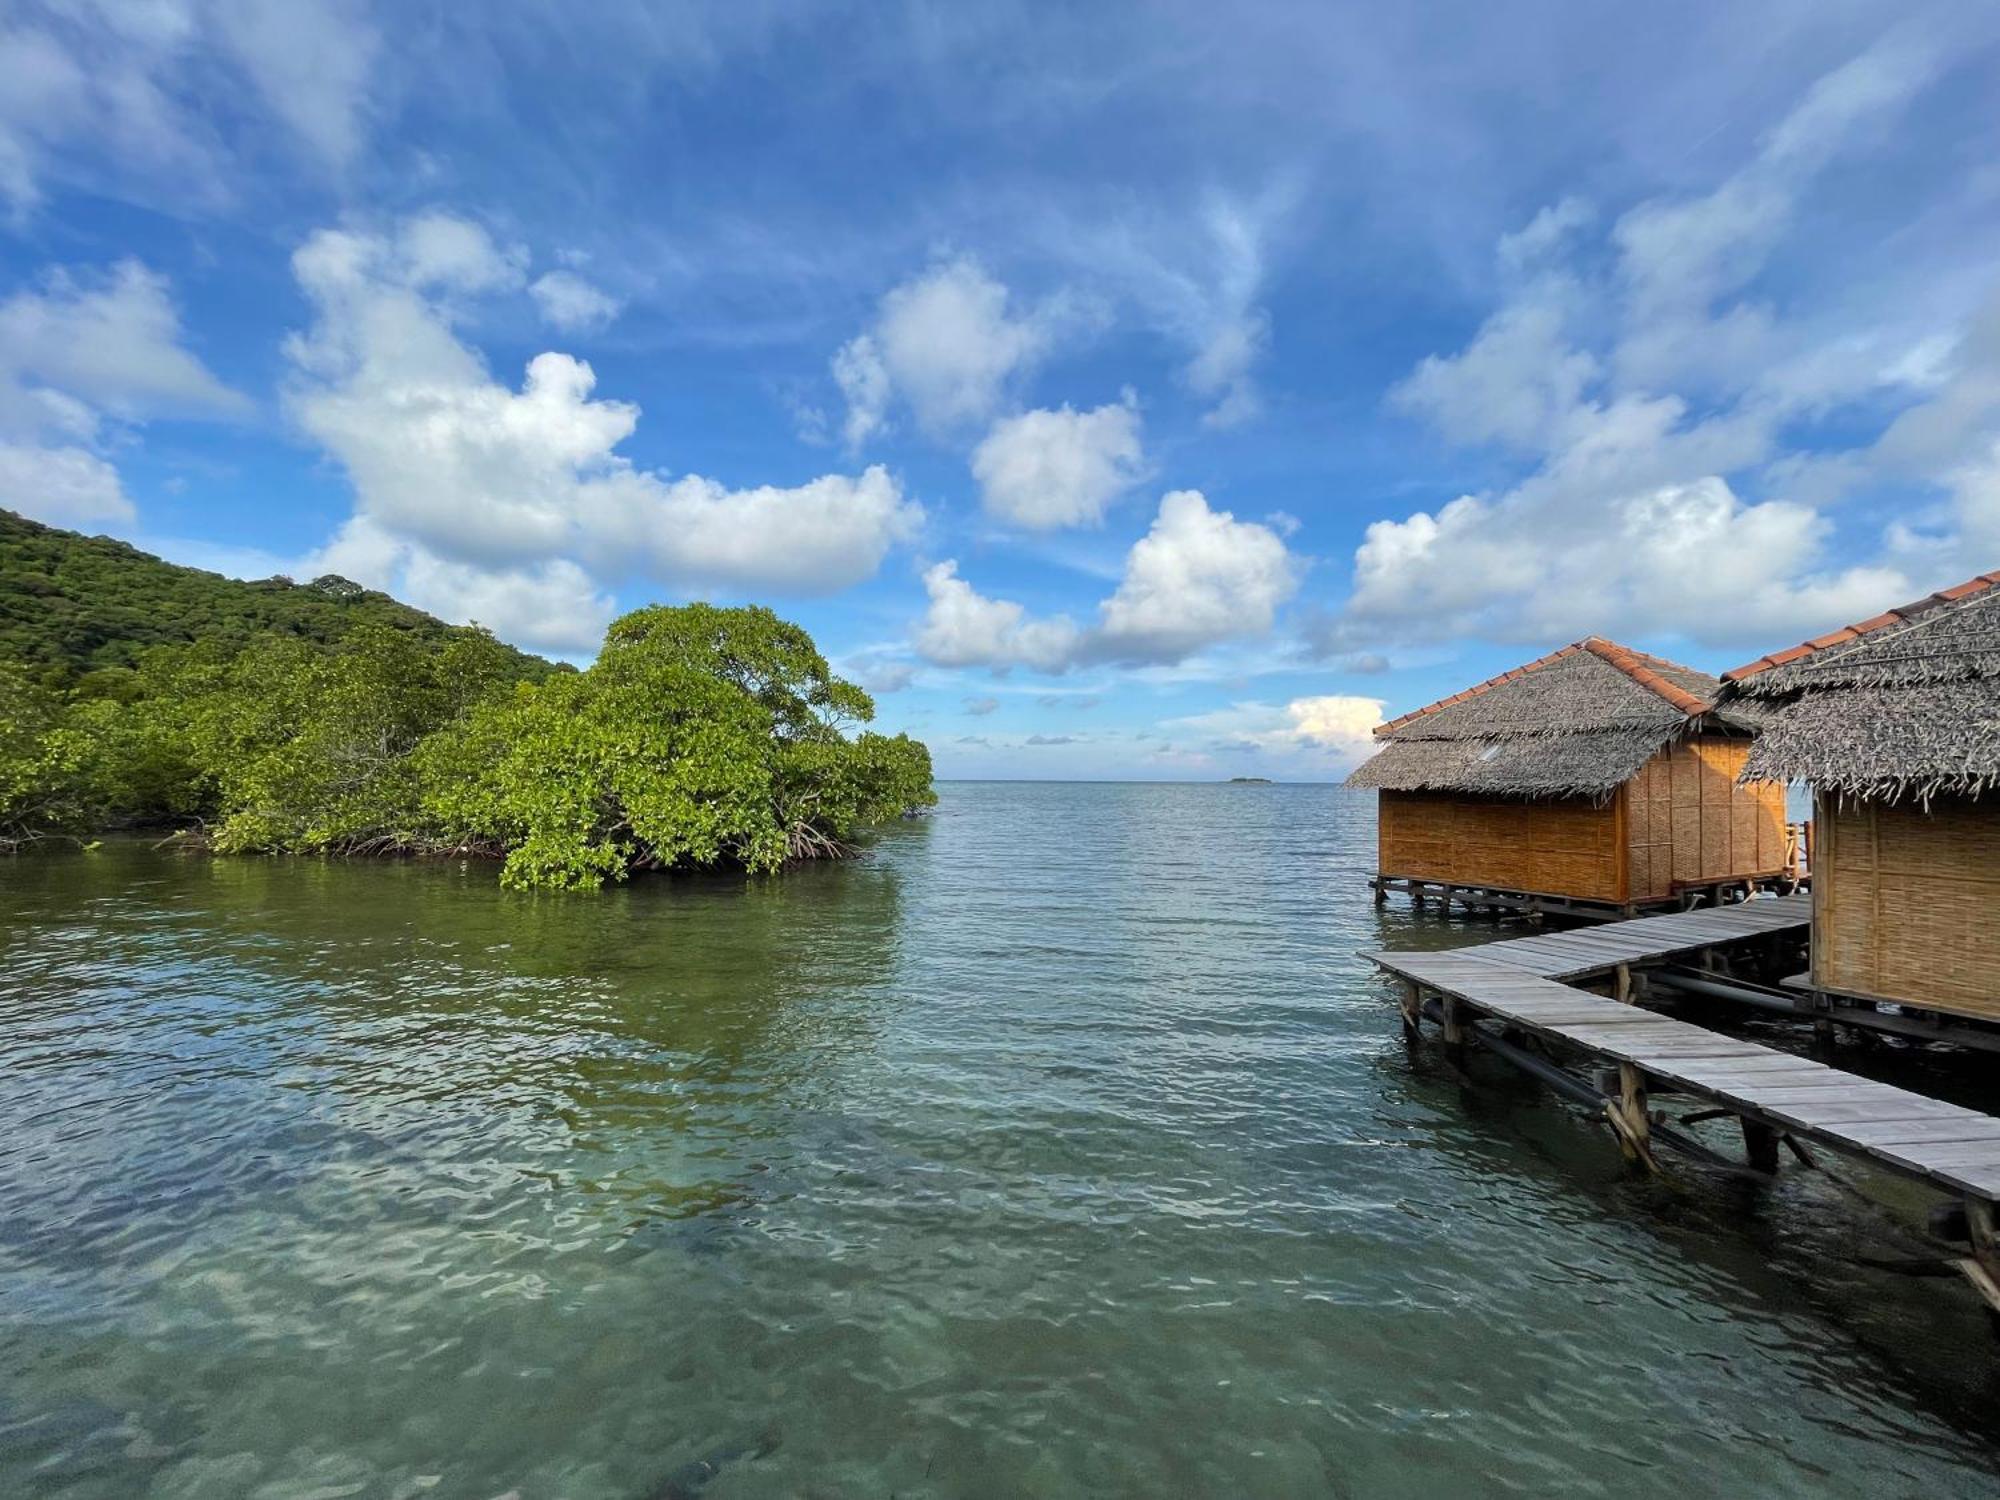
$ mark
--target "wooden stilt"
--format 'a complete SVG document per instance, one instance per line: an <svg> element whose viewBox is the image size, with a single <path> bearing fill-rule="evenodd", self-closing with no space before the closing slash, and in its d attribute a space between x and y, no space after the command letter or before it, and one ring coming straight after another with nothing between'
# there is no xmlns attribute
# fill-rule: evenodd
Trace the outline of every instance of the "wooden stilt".
<svg viewBox="0 0 2000 1500"><path fill-rule="evenodd" d="M1749 1166L1760 1172L1775 1174L1779 1167L1779 1132L1770 1126L1745 1116L1740 1120Z"/></svg>
<svg viewBox="0 0 2000 1500"><path fill-rule="evenodd" d="M1615 966L1614 974L1613 997L1621 1003L1630 1004L1633 999L1632 971L1629 963L1620 963Z"/></svg>
<svg viewBox="0 0 2000 1500"><path fill-rule="evenodd" d="M1972 1255L1958 1263L1960 1270L1985 1302L1996 1333L2000 1333L2000 1220L1996 1220L1996 1206L1991 1200L1970 1197L1966 1202L1966 1216Z"/></svg>
<svg viewBox="0 0 2000 1500"><path fill-rule="evenodd" d="M1418 985L1406 981L1401 987L1399 998L1404 1032L1406 1039L1414 1042L1420 1038L1421 994Z"/></svg>
<svg viewBox="0 0 2000 1500"><path fill-rule="evenodd" d="M1618 1067L1618 1095L1606 1101L1606 1113L1620 1142L1621 1150L1628 1161L1642 1165L1650 1172L1659 1171L1650 1151L1650 1127L1647 1090L1643 1071L1629 1063L1619 1062Z"/></svg>
<svg viewBox="0 0 2000 1500"><path fill-rule="evenodd" d="M1441 999L1443 1040L1449 1057L1455 1062L1462 1062L1466 1041L1465 1026L1459 1004L1455 997L1444 995Z"/></svg>

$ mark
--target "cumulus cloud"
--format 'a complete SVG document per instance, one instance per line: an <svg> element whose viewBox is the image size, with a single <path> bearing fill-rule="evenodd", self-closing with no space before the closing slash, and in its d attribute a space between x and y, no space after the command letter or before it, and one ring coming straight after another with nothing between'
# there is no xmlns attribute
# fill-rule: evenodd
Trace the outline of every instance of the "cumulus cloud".
<svg viewBox="0 0 2000 1500"><path fill-rule="evenodd" d="M1052 672L1066 670L1072 663L1082 634L1068 617L1031 621L1023 604L984 597L957 575L957 563L945 560L928 568L922 577L930 602L913 641L921 656L943 666L987 666L1002 670L1017 665Z"/></svg>
<svg viewBox="0 0 2000 1500"><path fill-rule="evenodd" d="M941 262L884 295L874 324L837 351L831 367L849 407L843 430L850 445L857 446L887 426L892 402L901 399L927 433L939 437L991 418L1012 378L1039 359L1051 337L1053 313L1046 309L1017 310L1007 289L972 258L963 256Z"/></svg>
<svg viewBox="0 0 2000 1500"><path fill-rule="evenodd" d="M1086 661L1150 664L1178 662L1209 646L1269 633L1277 610L1297 589L1298 565L1271 528L1210 508L1201 492L1184 489L1164 496L1151 529L1128 552L1117 589L1099 605L1099 624L1083 630L1065 615L1037 621L1017 602L983 596L958 575L955 561L936 564L923 575L930 602L914 638L919 653L939 665L1065 671Z"/></svg>
<svg viewBox="0 0 2000 1500"><path fill-rule="evenodd" d="M678 586L826 593L872 576L891 547L913 534L921 516L885 469L819 477L799 486L734 488L700 475L673 476L637 467L617 451L640 421L636 404L595 397L596 374L586 362L553 350L532 358L518 387L497 381L457 330L463 298L515 283L519 260L468 222L430 214L385 233L322 230L294 253L293 269L316 314L312 326L286 346L295 372L287 403L296 421L342 463L354 484L358 514L383 533L414 543L441 560L506 571L568 562L600 578L641 575Z"/></svg>
<svg viewBox="0 0 2000 1500"><path fill-rule="evenodd" d="M530 285L530 292L545 322L561 333L595 332L604 328L617 316L621 303L575 272L558 268L540 276Z"/></svg>
<svg viewBox="0 0 2000 1500"><path fill-rule="evenodd" d="M132 520L136 512L108 455L139 423L159 417L232 418L248 412L249 401L219 380L187 346L166 279L129 259L104 272L57 268L0 302L0 505L58 524Z"/></svg>
<svg viewBox="0 0 2000 1500"><path fill-rule="evenodd" d="M1108 506L1141 478L1143 456L1136 398L1128 391L1122 401L1080 413L1067 405L1053 410L1041 409L998 420L972 454L971 464L987 512L1025 528L1041 530L1094 524L1101 521Z"/></svg>
<svg viewBox="0 0 2000 1500"><path fill-rule="evenodd" d="M389 593L448 622L480 624L502 638L530 648L579 656L595 652L615 612L614 600L577 564L562 557L514 567L486 567L440 557L419 542L388 532L367 517L355 517L326 546L300 566L301 574L337 573Z"/></svg>
<svg viewBox="0 0 2000 1500"><path fill-rule="evenodd" d="M970 716L986 716L996 712L1000 705L996 698L988 697L967 697L962 704L964 711Z"/></svg>
<svg viewBox="0 0 2000 1500"><path fill-rule="evenodd" d="M1435 512L1371 524L1356 555L1356 577L1347 617L1391 632L1421 621L1421 633L1435 637L1469 635L1502 640L1547 640L1607 632L1683 634L1712 646L1807 634L1872 614L1910 589L1910 580L1895 568L1869 565L1829 571L1818 566L1830 524L1812 508L1779 500L1746 505L1718 476L1608 498L1591 529L1551 538L1538 526L1541 508L1512 496L1495 502L1464 496Z"/></svg>
<svg viewBox="0 0 2000 1500"><path fill-rule="evenodd" d="M1164 495L1152 529L1131 548L1118 590L1103 604L1100 644L1107 657L1128 660L1178 660L1205 646L1269 632L1277 609L1297 589L1298 570L1282 539L1266 525L1236 520L1230 512L1211 510L1200 491L1180 490Z"/></svg>

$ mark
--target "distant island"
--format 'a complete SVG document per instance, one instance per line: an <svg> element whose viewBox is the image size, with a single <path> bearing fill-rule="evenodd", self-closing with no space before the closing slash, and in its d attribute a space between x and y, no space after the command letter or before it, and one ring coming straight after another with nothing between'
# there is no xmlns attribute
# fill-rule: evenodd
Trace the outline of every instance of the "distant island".
<svg viewBox="0 0 2000 1500"><path fill-rule="evenodd" d="M1253 776L1235 776L1228 779L1227 784L1242 784L1267 785L1274 784L1270 778Z"/></svg>

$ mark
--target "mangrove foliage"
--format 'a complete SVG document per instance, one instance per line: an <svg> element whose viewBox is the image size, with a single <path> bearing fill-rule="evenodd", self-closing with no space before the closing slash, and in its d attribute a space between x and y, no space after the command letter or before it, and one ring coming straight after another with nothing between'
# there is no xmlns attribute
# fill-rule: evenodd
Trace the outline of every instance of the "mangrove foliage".
<svg viewBox="0 0 2000 1500"><path fill-rule="evenodd" d="M725 867L771 873L794 861L842 855L861 828L933 802L929 753L919 741L867 731L875 709L867 693L835 675L806 632L765 609L694 605L640 609L613 623L596 663L581 672L528 657L475 628L447 626L415 611L315 617L318 628L263 628L224 607L230 627L182 639L173 631L133 651L103 639L91 648L0 652L0 845L128 827L163 828L220 853L453 854L500 860L502 882L517 888L588 889L637 871Z"/></svg>

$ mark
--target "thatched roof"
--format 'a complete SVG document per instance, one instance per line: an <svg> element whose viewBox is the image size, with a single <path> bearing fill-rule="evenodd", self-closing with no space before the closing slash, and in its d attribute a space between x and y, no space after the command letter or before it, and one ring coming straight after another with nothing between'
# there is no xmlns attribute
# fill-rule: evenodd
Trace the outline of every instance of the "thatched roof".
<svg viewBox="0 0 2000 1500"><path fill-rule="evenodd" d="M1724 676L1730 697L1763 716L1764 726L1743 774L1747 780L1803 780L1838 794L1887 799L1982 793L2000 785L2000 572L1994 572L1736 669Z"/></svg>
<svg viewBox="0 0 2000 1500"><path fill-rule="evenodd" d="M1721 684L1711 676L1592 637L1381 726L1375 733L1388 744L1347 779L1350 787L1538 798L1609 795L1712 706Z"/></svg>

